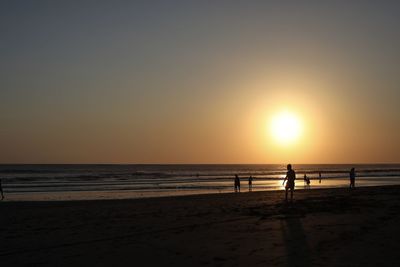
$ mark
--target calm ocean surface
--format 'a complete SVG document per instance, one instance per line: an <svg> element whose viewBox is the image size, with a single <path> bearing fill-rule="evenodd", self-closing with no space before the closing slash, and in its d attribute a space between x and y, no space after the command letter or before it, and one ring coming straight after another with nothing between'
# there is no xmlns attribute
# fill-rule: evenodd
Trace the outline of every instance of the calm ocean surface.
<svg viewBox="0 0 400 267"><path fill-rule="evenodd" d="M131 198L177 195L233 192L233 174L238 174L241 179L241 187L243 192L248 191L248 176L253 175L253 191L283 189L282 184L286 169L286 165L0 165L0 176L7 199L16 200L68 200L91 199ZM400 164L381 164L347 165L294 165L297 174L296 189L304 189L303 175L306 173L311 179L310 188L348 187L348 173L351 167L356 167L356 186L392 185L400 184ZM320 183L318 176L318 171L323 175Z"/></svg>

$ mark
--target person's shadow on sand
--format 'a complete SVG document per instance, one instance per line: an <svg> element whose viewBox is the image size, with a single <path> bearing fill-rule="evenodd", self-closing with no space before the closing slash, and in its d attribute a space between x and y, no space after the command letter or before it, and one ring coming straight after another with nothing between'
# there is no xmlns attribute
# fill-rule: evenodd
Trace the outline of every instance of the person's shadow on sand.
<svg viewBox="0 0 400 267"><path fill-rule="evenodd" d="M289 209L286 215L281 221L282 236L283 240L286 250L286 265L291 267L294 266L312 266L310 255L310 249L308 245L306 233L303 228L301 220L301 215L291 211Z"/></svg>

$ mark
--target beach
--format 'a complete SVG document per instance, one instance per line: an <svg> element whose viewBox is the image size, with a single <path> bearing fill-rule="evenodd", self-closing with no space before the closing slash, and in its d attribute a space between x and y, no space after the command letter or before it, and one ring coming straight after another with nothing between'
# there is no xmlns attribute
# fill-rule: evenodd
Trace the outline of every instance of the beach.
<svg viewBox="0 0 400 267"><path fill-rule="evenodd" d="M12 165L0 164L0 177L8 200L17 201L51 201L125 199L223 193L232 192L233 180L236 174L241 178L242 190L248 190L248 177L253 176L252 191L283 190L282 181L286 175L287 170L285 164L163 164L110 164L106 165L86 164L16 164ZM306 185L303 180L305 173L310 180L310 188L315 189L341 187L348 187L350 169L355 166L357 175L357 185L362 187L371 186L400 185L400 164L295 164L294 168L297 174L296 189L303 189Z"/></svg>
<svg viewBox="0 0 400 267"><path fill-rule="evenodd" d="M284 191L268 191L134 199L69 201L0 201L0 226L1 230L0 261L2 266L79 266L83 265L104 266L312 266L400 266L399 244L400 206L400 186L381 186L377 187L361 187L354 190L343 188L296 190L293 203L284 203Z"/></svg>

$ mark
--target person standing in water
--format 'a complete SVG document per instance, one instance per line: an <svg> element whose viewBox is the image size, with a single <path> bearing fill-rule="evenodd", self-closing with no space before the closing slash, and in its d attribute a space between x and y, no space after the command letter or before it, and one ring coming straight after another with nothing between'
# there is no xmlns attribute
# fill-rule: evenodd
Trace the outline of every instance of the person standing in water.
<svg viewBox="0 0 400 267"><path fill-rule="evenodd" d="M356 176L355 172L355 168L352 168L350 171L350 175L349 173L350 179L350 189L355 189L355 176Z"/></svg>
<svg viewBox="0 0 400 267"><path fill-rule="evenodd" d="M307 186L309 189L310 183L310 178L306 176L308 175L304 174L304 185L305 189Z"/></svg>
<svg viewBox="0 0 400 267"><path fill-rule="evenodd" d="M234 185L235 192L240 192L240 179L237 174L235 174Z"/></svg>
<svg viewBox="0 0 400 267"><path fill-rule="evenodd" d="M2 186L2 182L0 178L0 186L1 200L3 200L4 199L4 195Z"/></svg>
<svg viewBox="0 0 400 267"><path fill-rule="evenodd" d="M319 183L321 183L322 179L321 172L319 172Z"/></svg>
<svg viewBox="0 0 400 267"><path fill-rule="evenodd" d="M249 192L253 191L252 190L252 185L253 177L250 175L248 180Z"/></svg>
<svg viewBox="0 0 400 267"><path fill-rule="evenodd" d="M295 182L296 176L295 172L292 168L291 164L288 164L287 166L287 170L288 170L285 178L282 184L284 186L286 179L287 181L285 188L285 199L287 202L288 198L288 191L290 188L291 194L291 203L293 200L293 193L295 186Z"/></svg>

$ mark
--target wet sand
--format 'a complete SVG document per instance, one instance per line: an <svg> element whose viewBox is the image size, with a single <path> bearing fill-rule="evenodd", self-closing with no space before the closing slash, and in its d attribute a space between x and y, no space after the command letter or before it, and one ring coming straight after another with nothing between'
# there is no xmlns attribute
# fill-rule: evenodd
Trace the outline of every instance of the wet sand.
<svg viewBox="0 0 400 267"><path fill-rule="evenodd" d="M283 200L284 191L276 191L188 196L143 199L121 200L24 202L0 202L0 261L2 266L69 266L73 265L114 266L298 266L400 266L400 230L400 186L360 188L352 191L346 188L307 190L296 190L294 204L286 204Z"/></svg>

